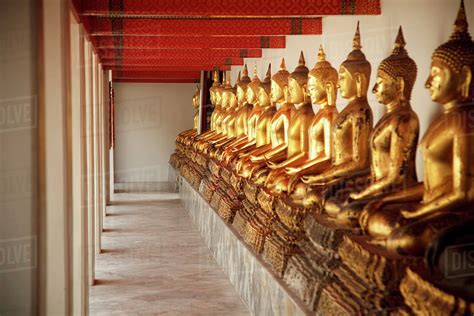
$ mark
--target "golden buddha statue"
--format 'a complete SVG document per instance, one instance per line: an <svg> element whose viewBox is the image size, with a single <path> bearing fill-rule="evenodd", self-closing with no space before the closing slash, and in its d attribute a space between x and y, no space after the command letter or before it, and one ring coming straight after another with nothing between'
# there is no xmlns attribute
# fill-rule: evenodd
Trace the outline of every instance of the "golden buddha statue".
<svg viewBox="0 0 474 316"><path fill-rule="evenodd" d="M222 84L219 84L217 70L214 74L214 82L212 87L210 88L211 102L214 102L215 109L211 117L211 129L197 136L193 145L193 147L196 151L201 152L204 150L207 140L214 138L221 134L222 120L225 113L225 108L222 107L222 94L225 84L225 73L224 75Z"/></svg>
<svg viewBox="0 0 474 316"><path fill-rule="evenodd" d="M238 146L246 140L248 131L248 121L254 107L255 99L253 92L254 86L259 84L260 80L257 75L256 70L256 65L254 68L254 76L251 81L248 75L247 67L245 64L243 72L243 77L238 79L236 87L237 91L237 96L239 107L235 115L235 135L234 139L226 144L222 150L228 150L220 152L217 157L221 161L227 159L232 151L232 149Z"/></svg>
<svg viewBox="0 0 474 316"><path fill-rule="evenodd" d="M176 138L175 141L177 143L184 143L184 140L188 137L194 137L197 130L197 121L196 116L198 116L199 112L196 112L193 119L193 128L184 131L179 133ZM192 105L194 109L198 109L199 105L196 102L196 95L199 91L199 86L197 86L192 98Z"/></svg>
<svg viewBox="0 0 474 316"><path fill-rule="evenodd" d="M338 112L335 106L337 93L337 82L338 76L337 72L325 58L325 54L321 45L318 54L318 61L312 70L309 71L307 89L312 103L319 105L319 110L315 115L308 130L309 147L308 152L301 156L301 159L284 168L287 176L282 177L280 181L274 184L273 191L280 193L289 191L290 187L294 187L296 182L300 183L296 186L304 188L306 186L299 180L303 174L310 174L316 171L318 167L330 164L331 155L332 135L332 124ZM298 195L301 191L297 189L291 199L303 197Z"/></svg>
<svg viewBox="0 0 474 316"><path fill-rule="evenodd" d="M222 102L222 106L226 109L222 121L221 126L222 134L212 139L208 140L208 143L213 146L212 156L214 157L217 151L220 147L224 146L236 138L237 134L237 125L238 107L237 96L235 87L231 86L230 82L230 78L227 78L225 86L221 94Z"/></svg>
<svg viewBox="0 0 474 316"><path fill-rule="evenodd" d="M371 235L376 238L373 242L384 246L390 250L401 254L422 255L426 247L440 229L460 222L468 213L474 203L474 165L470 160L474 155L474 126L468 122L474 115L473 99L474 91L472 76L474 65L474 44L468 31L468 26L463 2L461 2L453 33L448 41L437 48L433 54L430 74L425 85L431 95L432 100L443 105L443 113L430 124L420 144L423 153L424 169L424 182L370 203L365 207L360 219L361 226Z"/></svg>
<svg viewBox="0 0 474 316"><path fill-rule="evenodd" d="M309 69L305 65L303 53L301 56L299 65L289 77L289 100L295 107L296 111L289 123L288 136L288 143L286 159L280 162L275 163L269 156L265 155L268 167L272 169L267 178L265 184L266 189L273 193L281 193L283 187L287 186L289 177L286 173L286 168L296 166L307 160L309 156L309 141L308 132L314 116L311 101L308 97L307 92L307 86ZM319 58L324 58L321 54Z"/></svg>
<svg viewBox="0 0 474 316"><path fill-rule="evenodd" d="M333 149L332 166L319 174L301 176L302 181L313 188L305 196L303 201L304 207L322 206L329 186L340 182L344 182L361 174L368 172L369 160L368 140L373 126L373 115L367 100L367 93L371 70L371 66L361 49L360 33L358 22L353 42L353 50L340 66L338 86L342 97L350 101L336 117L333 127L332 145ZM325 195L321 193L325 190Z"/></svg>
<svg viewBox="0 0 474 316"><path fill-rule="evenodd" d="M199 112L200 94L200 89L198 84L196 87L195 93L193 96L193 101L192 103L195 110L195 114L193 120L193 128L196 132L197 131L199 123Z"/></svg>
<svg viewBox="0 0 474 316"><path fill-rule="evenodd" d="M288 102L288 78L290 74L286 69L285 61L283 58L282 60L279 71L271 77L271 102L274 104L281 104L281 106L276 112L271 121L270 136L271 142L265 145L261 146L250 152L241 154L240 159L236 167L238 174L243 177L249 179L254 175L254 172L266 166L264 154L279 151L275 155L279 154L281 155L285 154L286 145L288 140L287 133L289 122L294 112L294 106Z"/></svg>
<svg viewBox="0 0 474 316"><path fill-rule="evenodd" d="M248 86L247 93L247 103L253 102L253 108L248 117L246 133L242 137L231 144L228 145L222 156L222 160L227 163L238 154L247 151L247 152L254 148L256 144L256 137L258 126L258 122L260 117L270 105L269 99L264 100L267 104L261 105L259 101L261 97L269 96L264 89L266 87L269 91L271 83L271 65L269 65L264 82L260 81L256 73L256 67L254 70L254 78ZM266 125L262 125L263 128Z"/></svg>
<svg viewBox="0 0 474 316"><path fill-rule="evenodd" d="M199 141L197 145L197 149L202 152L208 149L209 145L214 144L226 138L227 134L226 124L229 119L229 115L235 110L235 108L229 109L227 101L224 97L224 93L226 89L226 86L231 84L226 80L226 74L224 71L223 78L223 83L214 90L216 106L220 107L220 111L216 115L214 123L215 132L199 138ZM227 118L226 122L223 121Z"/></svg>
<svg viewBox="0 0 474 316"><path fill-rule="evenodd" d="M216 132L215 124L216 118L220 115L221 111L221 104L216 102L217 101L217 97L216 92L220 86L219 77L218 71L216 69L213 74L213 83L210 89L209 88L210 96L210 101L214 109L211 115L210 120L210 128L209 130L202 133L198 136L196 140L200 138L204 138L211 134L215 134Z"/></svg>
<svg viewBox="0 0 474 316"><path fill-rule="evenodd" d="M378 69L376 83L372 91L380 103L386 105L386 112L377 124L371 134L370 141L371 165L371 174L369 184L357 192L351 192L348 199L344 201L335 199L327 201L325 205L326 210L332 209L331 213L335 214L342 210L337 216L339 223L343 224L358 225L358 218L363 207L372 200L380 198L389 193L400 190L405 187L415 185L417 181L415 162L419 133L419 121L417 115L412 109L410 103L411 93L415 82L417 70L415 62L409 57L405 47L405 41L403 37L402 28L400 27L395 43L395 47L391 55L382 61Z"/></svg>
<svg viewBox="0 0 474 316"><path fill-rule="evenodd" d="M196 89L196 90L192 98L192 105L195 110L195 113L193 119L193 128L189 130L182 132L177 136L176 141L177 142L183 144L190 145L191 142L197 134L198 127L199 123L199 115L200 93L200 89L198 85L197 84Z"/></svg>

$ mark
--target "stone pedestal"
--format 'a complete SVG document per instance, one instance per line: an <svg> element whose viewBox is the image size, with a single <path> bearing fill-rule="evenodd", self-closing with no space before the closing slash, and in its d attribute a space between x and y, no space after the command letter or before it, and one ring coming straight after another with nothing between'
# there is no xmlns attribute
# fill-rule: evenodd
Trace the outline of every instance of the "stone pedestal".
<svg viewBox="0 0 474 316"><path fill-rule="evenodd" d="M232 227L223 221L204 199L192 187L187 181L182 181L180 188L180 196L192 220L199 230L206 244L235 289L247 306L252 315L303 315L311 313L305 307L285 286L283 281L270 272L261 259L252 252L238 236Z"/></svg>
<svg viewBox="0 0 474 316"><path fill-rule="evenodd" d="M405 276L402 280L400 286L400 291L403 296L405 304L410 308L410 312L419 315L474 315L474 303L469 303L464 299L450 294L439 287L433 285L433 280L428 281L429 277L422 275L425 273L416 272L408 267Z"/></svg>

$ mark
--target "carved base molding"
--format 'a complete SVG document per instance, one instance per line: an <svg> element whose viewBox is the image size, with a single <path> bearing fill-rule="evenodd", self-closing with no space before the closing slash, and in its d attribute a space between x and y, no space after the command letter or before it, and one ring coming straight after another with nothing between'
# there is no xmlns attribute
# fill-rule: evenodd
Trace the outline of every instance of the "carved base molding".
<svg viewBox="0 0 474 316"><path fill-rule="evenodd" d="M180 190L180 196L192 220L199 230L206 244L222 269L248 308L252 315L306 315L310 313L302 303L298 301L286 287L281 279L277 278L268 268L262 260L257 256L251 250L236 233L232 227L226 223L187 181L183 181Z"/></svg>

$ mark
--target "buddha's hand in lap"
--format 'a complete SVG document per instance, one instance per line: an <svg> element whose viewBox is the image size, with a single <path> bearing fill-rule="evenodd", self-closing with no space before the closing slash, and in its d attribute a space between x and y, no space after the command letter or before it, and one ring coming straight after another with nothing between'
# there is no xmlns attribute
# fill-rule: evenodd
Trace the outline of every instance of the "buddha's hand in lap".
<svg viewBox="0 0 474 316"><path fill-rule="evenodd" d="M360 199L363 196L358 192L352 192L354 193L350 193L349 196L349 202L351 201Z"/></svg>
<svg viewBox="0 0 474 316"><path fill-rule="evenodd" d="M285 170L285 172L291 175L295 175L298 174L299 170L298 168L290 167L286 167Z"/></svg>
<svg viewBox="0 0 474 316"><path fill-rule="evenodd" d="M367 230L369 218L375 213L381 209L381 208L384 204L384 202L380 200L376 201L374 201L367 204L362 211L359 218L359 223L362 229Z"/></svg>
<svg viewBox="0 0 474 316"><path fill-rule="evenodd" d="M308 184L318 184L323 179L319 176L302 176L301 179L303 183Z"/></svg>
<svg viewBox="0 0 474 316"><path fill-rule="evenodd" d="M421 205L416 208L412 210L403 209L400 213L404 218L409 219L417 218L422 216L426 214L423 212L421 212L422 208L422 206Z"/></svg>

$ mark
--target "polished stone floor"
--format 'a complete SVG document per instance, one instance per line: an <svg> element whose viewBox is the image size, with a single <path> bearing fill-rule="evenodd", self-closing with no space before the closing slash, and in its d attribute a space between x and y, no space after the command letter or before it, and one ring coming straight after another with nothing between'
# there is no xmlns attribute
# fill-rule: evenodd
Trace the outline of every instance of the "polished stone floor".
<svg viewBox="0 0 474 316"><path fill-rule="evenodd" d="M90 303L90 315L153 315L157 314L178 315L249 315L247 309L210 253L180 202L176 193L166 193L129 194L116 194L116 199L110 207L104 224L103 253L97 256L96 285L91 288Z"/></svg>

